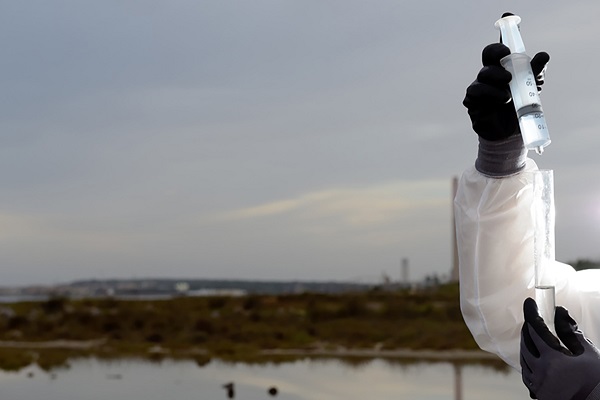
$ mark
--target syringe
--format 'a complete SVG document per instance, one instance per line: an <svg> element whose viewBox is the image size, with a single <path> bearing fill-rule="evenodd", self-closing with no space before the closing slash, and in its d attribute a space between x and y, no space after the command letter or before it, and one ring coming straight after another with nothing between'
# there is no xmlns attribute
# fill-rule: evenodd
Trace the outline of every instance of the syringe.
<svg viewBox="0 0 600 400"><path fill-rule="evenodd" d="M519 29L520 17L515 15L508 15L496 21L494 26L500 30L503 44L510 48L511 54L501 59L501 65L513 75L509 85L514 105L516 110L520 128L525 146L529 150L534 150L541 155L545 147L551 143L534 75L530 65L531 58L525 54L525 47Z"/></svg>

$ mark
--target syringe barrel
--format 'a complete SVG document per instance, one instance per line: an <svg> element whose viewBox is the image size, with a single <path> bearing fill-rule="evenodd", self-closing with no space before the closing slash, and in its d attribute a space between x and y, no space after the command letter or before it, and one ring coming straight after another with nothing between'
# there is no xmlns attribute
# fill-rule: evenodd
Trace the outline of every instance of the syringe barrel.
<svg viewBox="0 0 600 400"><path fill-rule="evenodd" d="M536 111L541 111L542 107L540 98L537 89L535 78L530 64L531 58L527 55L523 53L513 53L499 60L502 66L511 73L512 78L509 84L515 108L519 113L519 110L529 106Z"/></svg>
<svg viewBox="0 0 600 400"><path fill-rule="evenodd" d="M523 53L513 53L501 59L501 65L512 74L512 78L509 85L514 105L517 115L525 147L528 149L540 152L551 142L540 99L537 89L536 81L530 63L531 60L529 56Z"/></svg>

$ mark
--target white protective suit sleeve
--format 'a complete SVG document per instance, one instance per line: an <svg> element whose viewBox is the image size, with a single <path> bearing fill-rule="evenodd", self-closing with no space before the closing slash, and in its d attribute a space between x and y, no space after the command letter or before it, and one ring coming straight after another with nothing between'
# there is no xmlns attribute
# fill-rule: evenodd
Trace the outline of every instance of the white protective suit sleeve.
<svg viewBox="0 0 600 400"><path fill-rule="evenodd" d="M522 311L523 301L528 297L534 298L533 223L531 215L532 179L530 172L537 169L536 164L529 158L523 172L507 177L493 178L484 176L473 167L465 171L460 180L454 203L459 261L461 310L465 321L475 340L482 349L496 354L515 369L520 370L519 356L520 332L524 320ZM547 269L556 277L556 304L567 308L587 337L595 343L600 344L600 270L575 271L571 266L556 262ZM557 211L557 225L560 220Z"/></svg>

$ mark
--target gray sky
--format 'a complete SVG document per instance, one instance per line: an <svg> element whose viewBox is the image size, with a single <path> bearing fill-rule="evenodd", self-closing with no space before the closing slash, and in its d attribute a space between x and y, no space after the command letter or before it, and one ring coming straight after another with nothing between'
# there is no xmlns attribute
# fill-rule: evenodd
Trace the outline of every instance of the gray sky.
<svg viewBox="0 0 600 400"><path fill-rule="evenodd" d="M591 1L546 2L498 1L301 0L127 1L42 1L4 2L0 16L1 81L0 114L0 285L50 284L85 278L173 277L376 281L385 273L397 280L402 257L410 260L412 280L432 273L447 274L451 266L451 179L474 162L477 140L461 102L466 88L479 70L481 49L499 38L493 24L506 10L522 16L522 35L530 56L543 49L552 55L542 99L553 143L542 157L532 155L541 167L555 169L557 216L557 259L600 258L600 175L598 102L597 44L600 6Z"/></svg>

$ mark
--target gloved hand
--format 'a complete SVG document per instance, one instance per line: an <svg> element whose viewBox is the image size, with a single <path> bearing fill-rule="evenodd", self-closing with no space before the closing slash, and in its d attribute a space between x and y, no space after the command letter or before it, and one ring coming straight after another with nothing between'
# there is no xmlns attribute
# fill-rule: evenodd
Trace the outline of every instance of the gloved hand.
<svg viewBox="0 0 600 400"><path fill-rule="evenodd" d="M528 388L532 399L547 400L593 400L600 399L600 352L584 335L578 328L576 323L570 316L567 310L562 307L556 307L555 316L555 326L558 337L566 347L562 346L558 339L551 333L538 312L537 305L533 299L529 298L525 300L523 309L525 319L521 334L521 355L520 359L523 381Z"/></svg>
<svg viewBox="0 0 600 400"><path fill-rule="evenodd" d="M484 66L479 72L476 79L467 89L463 104L467 107L473 128L479 136L479 149L475 166L478 171L487 176L499 178L512 175L520 171L525 167L528 150L524 147L517 118L508 84L512 78L511 74L501 66L500 60L511 53L509 48L498 42L485 47L482 54L482 61ZM542 52L535 55L531 62L533 71L536 75L536 82L540 91L544 80L544 71L549 58L548 53Z"/></svg>
<svg viewBox="0 0 600 400"><path fill-rule="evenodd" d="M501 43L495 43L487 46L483 49L482 56L483 67L479 72L476 79L467 89L463 104L468 110L473 129L480 137L490 141L501 140L520 133L517 117L508 84L512 78L511 74L501 66L500 60L510 54L510 49ZM544 81L544 75L546 66L550 58L546 52L539 52L531 60L532 71L536 77L536 82L540 91Z"/></svg>

